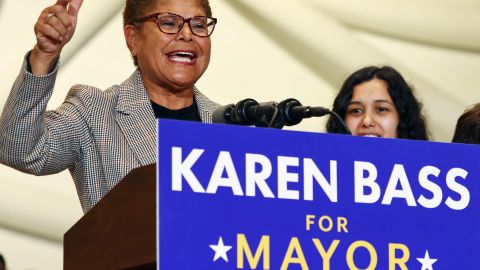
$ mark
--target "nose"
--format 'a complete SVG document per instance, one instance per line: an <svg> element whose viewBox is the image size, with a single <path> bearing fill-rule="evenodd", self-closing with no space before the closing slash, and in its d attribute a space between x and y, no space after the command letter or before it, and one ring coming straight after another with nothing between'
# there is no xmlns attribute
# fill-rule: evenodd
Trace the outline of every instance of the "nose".
<svg viewBox="0 0 480 270"><path fill-rule="evenodd" d="M371 115L367 113L368 114L365 114L362 120L362 126L366 128L373 127L375 126L375 122Z"/></svg>
<svg viewBox="0 0 480 270"><path fill-rule="evenodd" d="M191 41L192 39L193 34L191 30L188 22L185 22L182 27L180 31L177 34L176 39L178 40Z"/></svg>

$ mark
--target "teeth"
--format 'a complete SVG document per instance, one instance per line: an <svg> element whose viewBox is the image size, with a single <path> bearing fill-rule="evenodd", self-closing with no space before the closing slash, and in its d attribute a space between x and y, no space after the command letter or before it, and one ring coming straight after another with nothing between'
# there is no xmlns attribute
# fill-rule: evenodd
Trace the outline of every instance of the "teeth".
<svg viewBox="0 0 480 270"><path fill-rule="evenodd" d="M173 56L171 57L170 58L170 59L177 62L192 63L192 59L187 57Z"/></svg>
<svg viewBox="0 0 480 270"><path fill-rule="evenodd" d="M376 137L376 138L380 136L377 135L369 134L363 135L365 137Z"/></svg>
<svg viewBox="0 0 480 270"><path fill-rule="evenodd" d="M177 52L172 55L175 55L187 57L193 57L193 53L189 52Z"/></svg>
<svg viewBox="0 0 480 270"><path fill-rule="evenodd" d="M180 52L175 52L168 55L168 56L172 61L186 63L192 63L194 58L195 58L194 54L192 52L178 51Z"/></svg>

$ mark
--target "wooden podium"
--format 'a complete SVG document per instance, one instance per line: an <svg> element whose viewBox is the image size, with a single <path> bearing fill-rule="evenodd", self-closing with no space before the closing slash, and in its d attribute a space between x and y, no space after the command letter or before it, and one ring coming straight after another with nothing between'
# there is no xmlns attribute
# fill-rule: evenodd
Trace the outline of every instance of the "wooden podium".
<svg viewBox="0 0 480 270"><path fill-rule="evenodd" d="M156 164L151 164L132 171L121 181L71 228L64 234L64 270L87 269L91 270L96 269L156 269Z"/></svg>

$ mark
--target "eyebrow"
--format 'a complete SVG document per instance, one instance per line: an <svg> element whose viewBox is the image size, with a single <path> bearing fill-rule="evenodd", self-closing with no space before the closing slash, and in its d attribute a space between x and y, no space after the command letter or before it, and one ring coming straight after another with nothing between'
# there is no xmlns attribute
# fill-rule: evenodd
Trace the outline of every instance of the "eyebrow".
<svg viewBox="0 0 480 270"><path fill-rule="evenodd" d="M393 102L392 102L388 100L385 100L381 99L379 100L375 100L372 102L377 103L387 103L393 105L394 105ZM362 102L361 101L357 101L353 100L355 101L351 101L350 100L349 105L354 104L362 104Z"/></svg>
<svg viewBox="0 0 480 270"><path fill-rule="evenodd" d="M375 100L374 103L387 103L391 105L394 105L393 102L392 102L388 100Z"/></svg>

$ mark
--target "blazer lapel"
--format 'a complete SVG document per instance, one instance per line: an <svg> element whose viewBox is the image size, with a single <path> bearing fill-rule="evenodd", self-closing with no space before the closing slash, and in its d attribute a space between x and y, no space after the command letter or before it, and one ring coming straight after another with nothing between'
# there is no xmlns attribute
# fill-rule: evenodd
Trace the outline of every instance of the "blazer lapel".
<svg viewBox="0 0 480 270"><path fill-rule="evenodd" d="M212 123L212 117L213 111L219 107L220 107L220 105L214 102L209 99L204 95L195 87L193 89L195 99L197 104L200 117L203 123Z"/></svg>
<svg viewBox="0 0 480 270"><path fill-rule="evenodd" d="M119 86L119 99L117 105L117 115L116 120L130 147L141 165L147 165L156 162L156 121L153 110L141 77L140 71L137 69L131 77Z"/></svg>

